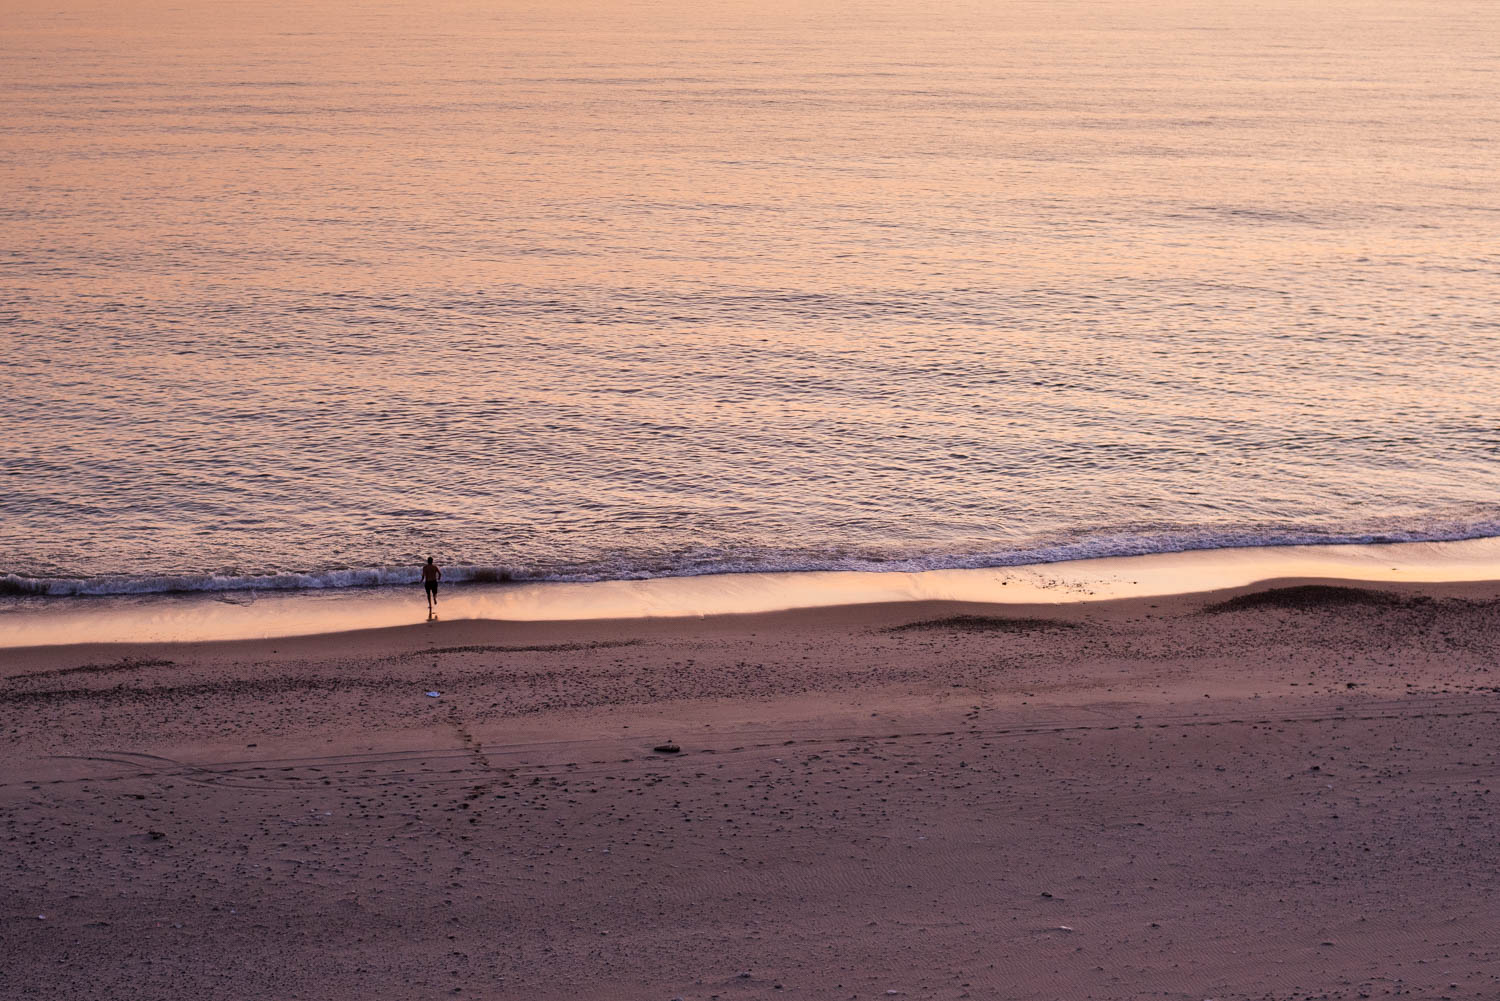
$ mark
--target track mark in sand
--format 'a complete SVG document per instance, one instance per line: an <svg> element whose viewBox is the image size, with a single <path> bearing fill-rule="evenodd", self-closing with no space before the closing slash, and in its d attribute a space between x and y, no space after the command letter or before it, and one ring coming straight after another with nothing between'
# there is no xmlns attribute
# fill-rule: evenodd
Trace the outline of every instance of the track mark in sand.
<svg viewBox="0 0 1500 1001"><path fill-rule="evenodd" d="M87 664L66 668L58 668L27 672L11 675L4 680L12 682L45 678L53 678L85 674L102 674L162 667L175 665L175 661L163 659L141 659L125 658L117 662L101 664Z"/></svg>
<svg viewBox="0 0 1500 1001"><path fill-rule="evenodd" d="M1033 617L1018 617L1014 618L968 615L960 615L940 619L915 621L879 629L878 633L897 634L918 631L953 632L1029 632L1051 630L1072 630L1081 628L1080 624L1073 621Z"/></svg>
<svg viewBox="0 0 1500 1001"><path fill-rule="evenodd" d="M580 642L534 645L464 645L411 651L380 659L387 661L399 661L441 654L487 652L517 653L524 652L573 652L635 646L643 644L641 639L612 641Z"/></svg>
<svg viewBox="0 0 1500 1001"><path fill-rule="evenodd" d="M453 707L449 716L460 746L305 758L265 758L196 764L138 752L107 751L94 755L58 755L53 758L107 763L133 769L122 774L46 780L48 785L174 776L206 784L274 792L300 788L304 778L294 773L332 768L343 769L342 788L373 788L420 780L427 785L469 785L471 799L484 795L498 775L593 774L642 760L605 756L620 747L619 739L521 744L481 744ZM1047 735L1130 729L1178 729L1232 725L1258 725L1500 716L1500 699L1468 696L1449 699L1426 697L1408 701L1380 700L1346 711L1314 707L1261 716L1246 715L1242 710L1221 714L1180 714L1125 722L1061 719L965 730L967 739L1024 739ZM684 760L695 754L769 754L788 747L803 749L860 743L889 745L903 741L952 738L953 729L891 733L844 732L804 736L800 730L781 740L719 748L704 746L685 748ZM553 758L545 764L530 764L539 755ZM0 787L35 783L19 780ZM502 761L507 757L521 757L512 763Z"/></svg>
<svg viewBox="0 0 1500 1001"><path fill-rule="evenodd" d="M483 776L492 776L494 769L481 744L467 728L459 712L457 704L449 702L448 707L449 721L464 748L469 754L473 763ZM473 786L465 798L470 801L477 800L493 788L493 778L484 778Z"/></svg>

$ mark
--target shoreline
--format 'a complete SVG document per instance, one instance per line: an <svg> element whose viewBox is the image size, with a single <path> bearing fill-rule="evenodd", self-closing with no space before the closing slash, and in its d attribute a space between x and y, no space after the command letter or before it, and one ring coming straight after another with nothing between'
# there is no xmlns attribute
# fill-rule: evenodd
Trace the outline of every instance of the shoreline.
<svg viewBox="0 0 1500 1001"><path fill-rule="evenodd" d="M706 635L752 637L781 630L821 629L898 630L953 619L1092 625L1202 614L1218 604L1243 599L1312 591L1314 603L1335 610L1345 603L1357 606L1369 600L1500 602L1500 578L1468 581L1384 581L1331 577L1280 578L1203 591L1052 602L997 602L915 598L757 611L687 615L561 620L444 619L285 635L192 639L79 640L5 648L15 664L55 664L90 655L144 658L175 653L214 660L252 658L268 661L328 656L398 656L432 650L447 652L478 646L499 651L565 651L618 644L625 635L630 643L659 640L685 641ZM36 673L0 669L0 679Z"/></svg>
<svg viewBox="0 0 1500 1001"><path fill-rule="evenodd" d="M1006 606L1068 604L1203 593L1290 580L1344 582L1366 585L1500 581L1500 537L1456 542L1361 545L1252 547L1092 559L1004 568L896 572L838 571L729 574L582 583L457 584L443 589L438 620L509 623L696 618L846 606L939 601ZM0 649L78 643L190 642L320 635L422 623L425 604L417 586L403 588L172 594L25 599L0 606Z"/></svg>

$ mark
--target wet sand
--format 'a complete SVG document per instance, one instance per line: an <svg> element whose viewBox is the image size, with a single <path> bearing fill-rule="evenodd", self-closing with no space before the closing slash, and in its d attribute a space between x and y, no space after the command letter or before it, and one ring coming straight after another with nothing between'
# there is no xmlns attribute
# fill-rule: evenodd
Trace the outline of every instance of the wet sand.
<svg viewBox="0 0 1500 1001"><path fill-rule="evenodd" d="M1500 536L1457 541L1332 545L1256 546L1098 558L981 569L939 569L914 572L828 571L729 573L631 580L444 583L443 614L448 619L532 622L717 616L869 604L936 602L1051 605L1215 591L1286 578L1354 580L1383 584L1482 582L1500 578ZM118 594L77 599L33 596L0 603L0 648L95 642L190 642L301 636L393 627L413 622L413 594L421 594L414 578L407 586L276 590L273 583L264 590ZM79 581L53 581L63 596Z"/></svg>
<svg viewBox="0 0 1500 1001"><path fill-rule="evenodd" d="M1500 584L1346 585L1301 582L1203 595L1055 605L896 603L746 616L560 623L453 622L288 639L189 644L45 647L0 652L0 835L6 847L0 915L0 995L7 998L422 997L657 999L848 998L1490 998L1500 997L1500 840L1494 801L1500 781Z"/></svg>

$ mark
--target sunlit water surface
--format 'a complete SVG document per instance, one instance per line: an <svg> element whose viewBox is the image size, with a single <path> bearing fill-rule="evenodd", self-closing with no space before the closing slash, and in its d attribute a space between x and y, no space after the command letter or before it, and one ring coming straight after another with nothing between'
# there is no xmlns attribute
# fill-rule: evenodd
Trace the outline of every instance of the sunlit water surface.
<svg viewBox="0 0 1500 1001"><path fill-rule="evenodd" d="M261 586L321 586L411 579L410 562L432 553L462 576L610 578L742 569L962 567L1201 547L1329 540L1457 538L1499 534L1500 20L1491 1L1232 4L1139 2L579 3L76 3L18 0L0 34L0 399L0 577L8 590L62 593Z"/></svg>

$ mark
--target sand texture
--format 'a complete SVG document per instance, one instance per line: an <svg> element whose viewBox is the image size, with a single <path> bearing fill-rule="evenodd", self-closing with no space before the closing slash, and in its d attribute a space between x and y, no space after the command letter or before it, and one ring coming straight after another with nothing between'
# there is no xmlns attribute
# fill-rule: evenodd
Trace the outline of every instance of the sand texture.
<svg viewBox="0 0 1500 1001"><path fill-rule="evenodd" d="M0 997L20 999L154 998L855 999L1107 999L1500 998L1500 689L1500 586L1474 584L1373 589L1319 586L1042 608L903 604L697 620L540 624L446 623L289 640L123 647L54 647L0 652L0 874Z"/></svg>

